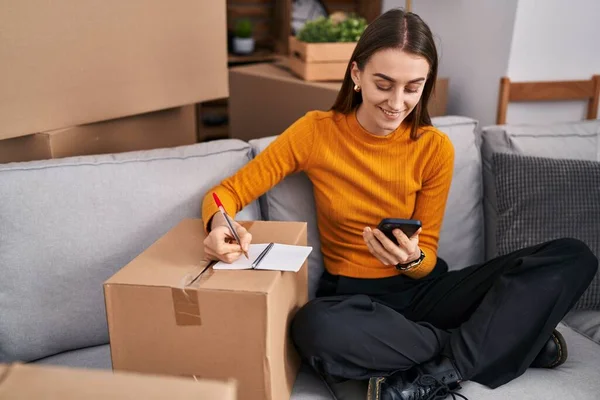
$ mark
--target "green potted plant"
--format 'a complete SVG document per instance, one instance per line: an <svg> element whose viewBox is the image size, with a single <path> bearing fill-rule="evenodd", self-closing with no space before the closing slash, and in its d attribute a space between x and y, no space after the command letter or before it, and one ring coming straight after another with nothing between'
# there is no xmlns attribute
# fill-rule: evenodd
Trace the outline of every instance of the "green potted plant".
<svg viewBox="0 0 600 400"><path fill-rule="evenodd" d="M366 28L367 24L364 18L353 15L347 15L342 12L337 12L330 15L328 18L322 17L307 22L298 33L297 37L299 41L310 43L328 43L351 42L357 42L360 37Z"/></svg>
<svg viewBox="0 0 600 400"><path fill-rule="evenodd" d="M244 18L237 21L235 28L233 42L233 49L234 53L243 55L250 54L254 51L255 43L253 36L253 24L248 18Z"/></svg>
<svg viewBox="0 0 600 400"><path fill-rule="evenodd" d="M295 37L291 36L289 41L290 57L290 69L304 80L316 81L335 80L342 80L349 60L358 40L366 28L367 24L364 18L353 15L347 15L343 13L334 13L327 18L321 17L307 22Z"/></svg>

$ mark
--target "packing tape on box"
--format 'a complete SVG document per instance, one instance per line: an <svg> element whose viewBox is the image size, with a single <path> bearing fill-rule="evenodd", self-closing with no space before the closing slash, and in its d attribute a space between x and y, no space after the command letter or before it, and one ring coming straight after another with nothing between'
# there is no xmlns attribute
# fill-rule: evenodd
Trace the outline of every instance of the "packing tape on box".
<svg viewBox="0 0 600 400"><path fill-rule="evenodd" d="M211 268L214 262L210 261L200 266L184 276L177 287L172 287L172 295L175 319L178 326L200 326L202 321L200 313L200 306L198 300L198 287L201 280L209 279L214 272ZM246 229L250 230L255 221L244 221L241 222Z"/></svg>
<svg viewBox="0 0 600 400"><path fill-rule="evenodd" d="M197 287L201 279L208 279L213 271L210 267L213 263L209 263L200 267L200 273L198 269L185 275L182 279L180 285L172 288L172 295L176 325L181 326L201 325L202 320L200 313L200 306L198 300L198 294Z"/></svg>

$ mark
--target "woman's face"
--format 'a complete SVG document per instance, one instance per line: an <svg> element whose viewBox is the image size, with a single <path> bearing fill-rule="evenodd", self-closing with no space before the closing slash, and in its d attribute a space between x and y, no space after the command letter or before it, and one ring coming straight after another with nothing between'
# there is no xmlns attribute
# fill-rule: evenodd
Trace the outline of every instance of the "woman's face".
<svg viewBox="0 0 600 400"><path fill-rule="evenodd" d="M386 135L397 129L404 120L412 111L420 100L429 70L429 65L425 58L404 52L398 49L385 49L373 54L362 72L355 63L353 63L352 76L354 83L360 86L363 102L357 111L357 117L362 126L370 132L377 135Z"/></svg>

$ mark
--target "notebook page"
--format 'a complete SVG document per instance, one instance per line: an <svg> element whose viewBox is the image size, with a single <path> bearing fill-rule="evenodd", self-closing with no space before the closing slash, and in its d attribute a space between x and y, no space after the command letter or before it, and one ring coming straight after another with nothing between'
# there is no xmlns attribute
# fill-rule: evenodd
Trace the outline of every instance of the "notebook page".
<svg viewBox="0 0 600 400"><path fill-rule="evenodd" d="M305 261L312 250L312 247L306 246L287 245L281 244L275 244L273 247L258 265L257 269L266 270L270 270L291 271L295 272L299 271Z"/></svg>
<svg viewBox="0 0 600 400"><path fill-rule="evenodd" d="M312 247L279 244L275 244L262 260L256 269L263 270L271 270L290 271L297 272L301 267L312 250ZM269 244L251 244L248 251L249 259L246 259L243 255L234 262L230 264L220 261L212 267L216 270L233 270L250 269L253 262Z"/></svg>

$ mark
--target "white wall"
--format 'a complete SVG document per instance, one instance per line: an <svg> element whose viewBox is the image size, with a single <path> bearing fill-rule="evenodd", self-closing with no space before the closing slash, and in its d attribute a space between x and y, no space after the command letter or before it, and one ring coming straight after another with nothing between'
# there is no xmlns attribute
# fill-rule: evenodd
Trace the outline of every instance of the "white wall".
<svg viewBox="0 0 600 400"><path fill-rule="evenodd" d="M382 3L382 12L388 11L389 9L397 7L402 7L404 8L406 2L403 0L383 0Z"/></svg>
<svg viewBox="0 0 600 400"><path fill-rule="evenodd" d="M448 77L450 83L448 113L468 116L479 120L482 126L495 123L499 81L508 69L509 55L518 0L412 0L413 11L421 16L430 27L436 37L440 59L439 77ZM405 0L383 0L383 11L396 7L404 7Z"/></svg>
<svg viewBox="0 0 600 400"><path fill-rule="evenodd" d="M589 79L593 74L600 74L600 0L412 0L413 10L427 22L437 38L441 57L440 64L440 76L450 77L449 113L464 115L478 119L482 125L495 124L500 76L509 76L512 81ZM548 103L510 103L507 115L507 123L529 123L578 120L584 117L587 107L584 102ZM383 12L394 7L404 7L405 0L383 0Z"/></svg>
<svg viewBox="0 0 600 400"><path fill-rule="evenodd" d="M585 80L596 74L600 74L600 0L519 0L518 4L508 67L508 76L514 81L547 80ZM510 103L506 120L511 123L564 121L584 119L587 109L587 102L554 102L550 103Z"/></svg>

